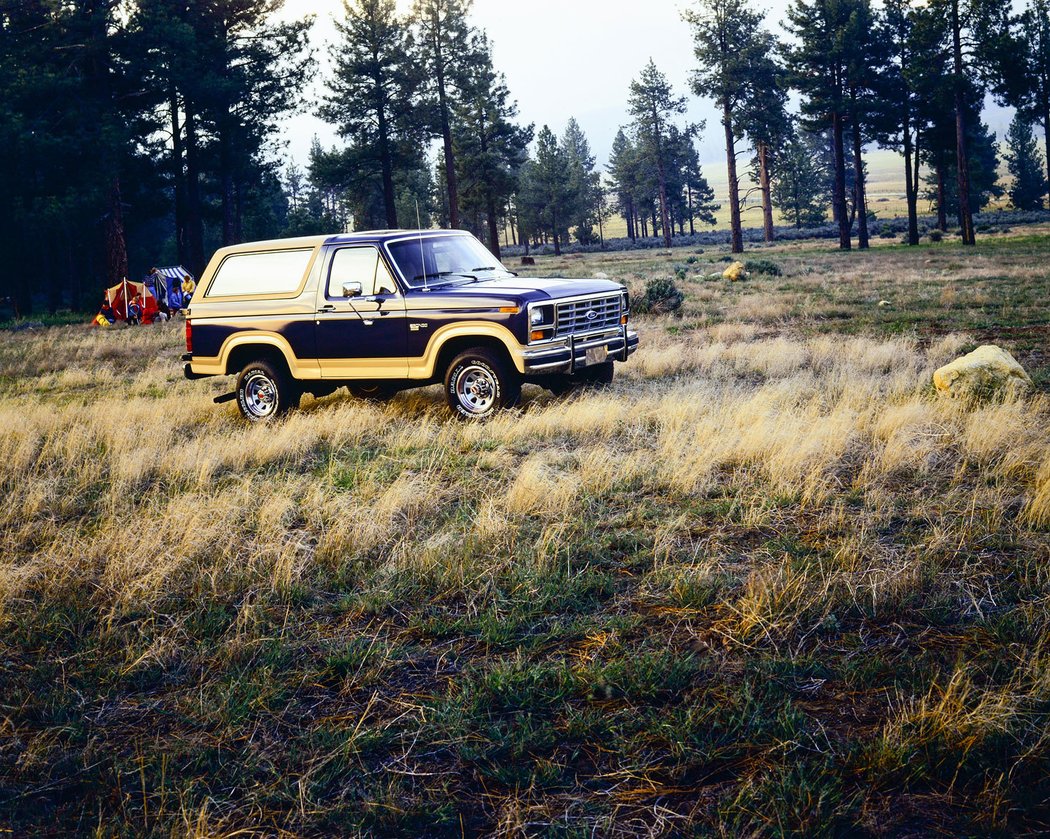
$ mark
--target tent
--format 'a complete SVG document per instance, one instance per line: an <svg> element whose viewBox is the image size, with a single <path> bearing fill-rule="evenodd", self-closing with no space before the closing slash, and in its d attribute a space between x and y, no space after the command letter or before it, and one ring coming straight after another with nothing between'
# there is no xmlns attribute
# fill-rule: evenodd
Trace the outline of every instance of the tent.
<svg viewBox="0 0 1050 839"><path fill-rule="evenodd" d="M107 308L115 321L126 321L134 312L133 308L136 304L142 309L139 317L140 323L147 324L152 323L156 318L159 310L156 298L145 283L139 283L126 280L105 290L105 304L98 316L110 322L106 310ZM101 324L97 317L94 322Z"/></svg>
<svg viewBox="0 0 1050 839"><path fill-rule="evenodd" d="M146 281L154 295L158 300L169 304L170 308L175 309L182 308L181 304L172 306L171 302L182 302L181 286L184 278L188 276L193 280L192 274L183 267L180 265L157 268L147 277Z"/></svg>

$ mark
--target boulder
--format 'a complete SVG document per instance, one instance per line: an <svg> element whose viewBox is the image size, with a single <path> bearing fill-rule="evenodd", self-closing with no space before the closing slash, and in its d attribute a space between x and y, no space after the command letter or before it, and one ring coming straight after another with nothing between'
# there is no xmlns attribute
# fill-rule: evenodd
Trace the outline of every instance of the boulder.
<svg viewBox="0 0 1050 839"><path fill-rule="evenodd" d="M747 272L743 263L736 261L730 264L722 273L723 278L734 282L742 280L747 277Z"/></svg>
<svg viewBox="0 0 1050 839"><path fill-rule="evenodd" d="M1018 396L1028 393L1033 387L1032 380L1019 363L1007 351L995 345L982 345L972 352L951 362L935 371L933 381L938 392L957 398L979 398L1000 394Z"/></svg>

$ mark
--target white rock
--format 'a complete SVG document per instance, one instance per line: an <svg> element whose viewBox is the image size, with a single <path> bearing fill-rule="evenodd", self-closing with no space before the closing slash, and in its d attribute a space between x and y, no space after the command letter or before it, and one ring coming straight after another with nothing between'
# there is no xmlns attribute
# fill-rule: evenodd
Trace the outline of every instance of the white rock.
<svg viewBox="0 0 1050 839"><path fill-rule="evenodd" d="M1028 393L1034 386L1030 377L1018 362L1006 351L995 345L984 345L938 369L933 376L934 384L938 392L957 398L967 398L984 397L999 393L1018 396Z"/></svg>

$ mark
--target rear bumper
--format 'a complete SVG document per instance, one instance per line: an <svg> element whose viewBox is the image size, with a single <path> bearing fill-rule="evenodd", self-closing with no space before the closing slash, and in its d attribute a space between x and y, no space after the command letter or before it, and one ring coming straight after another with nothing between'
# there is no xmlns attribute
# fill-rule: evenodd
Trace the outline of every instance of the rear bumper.
<svg viewBox="0 0 1050 839"><path fill-rule="evenodd" d="M639 341L637 333L629 330L625 325L616 330L589 335L577 335L549 344L524 350L522 354L526 375L539 375L573 373L587 365L588 350L594 350L604 347L607 352L607 359L611 361L625 361L638 347Z"/></svg>
<svg viewBox="0 0 1050 839"><path fill-rule="evenodd" d="M195 373L192 369L192 353L187 353L182 355L182 360L184 363L183 369L184 377L189 380L197 380L209 377L210 374Z"/></svg>

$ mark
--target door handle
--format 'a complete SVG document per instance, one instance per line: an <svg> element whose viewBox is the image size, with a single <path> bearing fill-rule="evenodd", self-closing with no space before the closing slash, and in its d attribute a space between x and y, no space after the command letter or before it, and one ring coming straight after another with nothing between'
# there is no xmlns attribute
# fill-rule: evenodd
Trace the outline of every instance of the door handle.
<svg viewBox="0 0 1050 839"><path fill-rule="evenodd" d="M327 304L320 307L319 311L324 312L334 312L336 307L332 304Z"/></svg>

